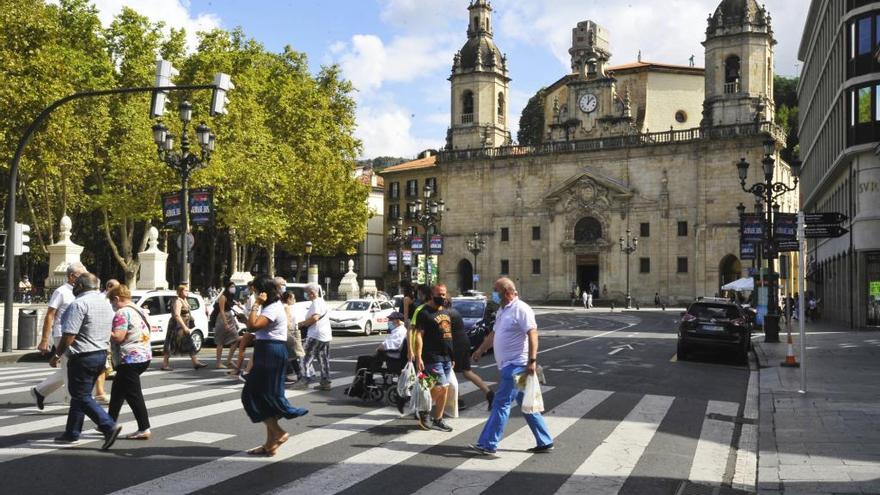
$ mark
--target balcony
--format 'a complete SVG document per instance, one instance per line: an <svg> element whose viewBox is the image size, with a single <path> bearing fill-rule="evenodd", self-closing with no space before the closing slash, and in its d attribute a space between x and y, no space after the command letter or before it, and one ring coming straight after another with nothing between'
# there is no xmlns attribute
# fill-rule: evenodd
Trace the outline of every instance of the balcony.
<svg viewBox="0 0 880 495"><path fill-rule="evenodd" d="M465 113L461 115L461 123L464 124L470 124L474 122L474 114L472 113Z"/></svg>
<svg viewBox="0 0 880 495"><path fill-rule="evenodd" d="M736 79L736 81L725 83L723 87L724 94L732 94L740 92L740 81Z"/></svg>

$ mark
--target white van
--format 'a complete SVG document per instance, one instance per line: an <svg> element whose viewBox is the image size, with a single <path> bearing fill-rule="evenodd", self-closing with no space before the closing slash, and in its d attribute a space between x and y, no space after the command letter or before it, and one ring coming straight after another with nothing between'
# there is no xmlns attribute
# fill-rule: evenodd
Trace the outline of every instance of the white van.
<svg viewBox="0 0 880 495"><path fill-rule="evenodd" d="M150 342L153 347L163 346L168 326L172 316L172 304L177 296L176 292L172 290L133 290L132 295L132 302L144 311L150 324ZM194 325L191 335L197 353L200 350L208 333L209 308L201 296L190 292L187 298L190 306Z"/></svg>

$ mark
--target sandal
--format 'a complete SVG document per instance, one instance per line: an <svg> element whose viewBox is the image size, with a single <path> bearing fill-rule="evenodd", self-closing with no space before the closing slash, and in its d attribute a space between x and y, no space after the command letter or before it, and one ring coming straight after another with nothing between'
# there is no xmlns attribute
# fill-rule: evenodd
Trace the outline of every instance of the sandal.
<svg viewBox="0 0 880 495"><path fill-rule="evenodd" d="M151 436L151 432L148 430L144 431L137 431L128 435L127 435L122 438L129 440L148 440Z"/></svg>
<svg viewBox="0 0 880 495"><path fill-rule="evenodd" d="M173 371L173 368L169 366L163 366L159 369L162 371Z"/></svg>
<svg viewBox="0 0 880 495"><path fill-rule="evenodd" d="M275 450L266 449L266 447L261 445L261 446L245 451L250 455L257 456L273 457L276 453Z"/></svg>
<svg viewBox="0 0 880 495"><path fill-rule="evenodd" d="M209 366L205 363L197 362L199 363L193 364L193 368L196 370Z"/></svg>

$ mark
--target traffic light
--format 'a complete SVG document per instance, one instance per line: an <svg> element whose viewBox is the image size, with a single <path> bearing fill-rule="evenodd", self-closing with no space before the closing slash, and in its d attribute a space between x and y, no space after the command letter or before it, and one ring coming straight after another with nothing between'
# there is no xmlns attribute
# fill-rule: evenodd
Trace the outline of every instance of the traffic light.
<svg viewBox="0 0 880 495"><path fill-rule="evenodd" d="M13 255L18 256L30 252L30 247L28 244L31 238L27 235L31 229L29 225L15 222L14 227L14 238Z"/></svg>
<svg viewBox="0 0 880 495"><path fill-rule="evenodd" d="M230 74L220 73L215 74L213 85L217 86L213 91L210 112L210 116L215 116L218 114L225 114L228 112L226 106L228 102L227 91L234 89L235 87L231 81Z"/></svg>
<svg viewBox="0 0 880 495"><path fill-rule="evenodd" d="M0 232L0 268L5 268L6 247L7 241L7 232L4 230Z"/></svg>
<svg viewBox="0 0 880 495"><path fill-rule="evenodd" d="M176 76L180 73L173 67L169 61L160 59L156 61L156 86L161 87L174 86L173 82L171 81L172 77ZM154 118L163 116L166 110L165 106L167 101L168 91L154 91L151 106L150 117Z"/></svg>

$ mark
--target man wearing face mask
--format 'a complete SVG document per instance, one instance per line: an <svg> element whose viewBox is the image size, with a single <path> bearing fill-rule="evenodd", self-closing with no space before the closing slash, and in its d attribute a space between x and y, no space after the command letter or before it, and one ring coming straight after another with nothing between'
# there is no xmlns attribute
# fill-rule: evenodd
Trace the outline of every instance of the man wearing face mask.
<svg viewBox="0 0 880 495"><path fill-rule="evenodd" d="M431 298L416 316L416 329L413 350L416 370L433 376L438 380L430 392L435 410L430 424L436 429L451 433L452 429L444 420L443 415L446 406L449 380L454 363L453 330L453 315L445 308L447 299L447 289L445 285L439 284L432 287ZM419 425L422 429L430 429L421 413L418 417Z"/></svg>
<svg viewBox="0 0 880 495"><path fill-rule="evenodd" d="M529 305L519 299L514 282L507 278L499 278L493 286L493 299L500 304L493 329L472 356L473 361L477 362L491 345L494 349L495 358L502 375L492 405L490 416L476 444L469 446L482 455L491 455L495 453L508 420L513 401L522 402L523 392L516 388L515 377L523 373L536 373L537 369L538 335L534 312ZM537 446L527 450L533 453L545 453L553 450L553 439L541 414L524 414L526 421L536 440Z"/></svg>

